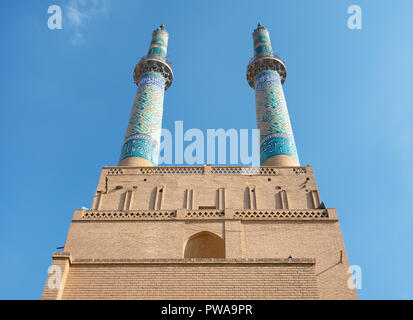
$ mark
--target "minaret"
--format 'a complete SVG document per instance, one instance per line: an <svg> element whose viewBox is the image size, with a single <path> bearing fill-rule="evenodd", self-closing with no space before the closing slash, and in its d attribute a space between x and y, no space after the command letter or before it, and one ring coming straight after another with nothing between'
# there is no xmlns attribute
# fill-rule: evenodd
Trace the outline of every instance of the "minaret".
<svg viewBox="0 0 413 320"><path fill-rule="evenodd" d="M131 113L121 152L119 166L157 166L158 162L163 112L164 91L168 89L172 82L173 76L172 70L166 59L168 40L169 35L162 24L160 27L153 31L151 44L147 55L142 58L135 67L134 74L134 81L138 87Z"/></svg>
<svg viewBox="0 0 413 320"><path fill-rule="evenodd" d="M284 63L279 57L275 55L272 48L268 30L259 24L253 33L254 49L254 57L249 63L247 69L247 80L250 86L255 89L256 108L257 126L260 131L260 153L261 165L266 166L300 166L289 116L282 86L286 78L286 68Z"/></svg>
<svg viewBox="0 0 413 320"><path fill-rule="evenodd" d="M121 156L120 166L103 166L90 209L84 208L75 210L63 250L54 253L41 299L81 299L195 300L357 299L357 292L350 284L349 263L341 233L336 209L324 207L311 165L299 166L281 83L285 78L285 65L272 51L267 30L259 26L254 35L255 56L248 68L248 82L256 90L258 126L261 130L261 162L269 167L209 166L156 166L158 158L164 90L172 83L172 72L165 58L168 35L162 26L154 32L149 52L137 65L134 76L138 89ZM361 274L356 270L355 276L361 281Z"/></svg>

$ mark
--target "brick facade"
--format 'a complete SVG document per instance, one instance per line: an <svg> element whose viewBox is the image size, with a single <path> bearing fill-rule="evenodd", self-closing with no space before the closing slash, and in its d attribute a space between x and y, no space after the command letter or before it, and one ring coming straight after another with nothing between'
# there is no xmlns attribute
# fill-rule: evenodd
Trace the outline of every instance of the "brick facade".
<svg viewBox="0 0 413 320"><path fill-rule="evenodd" d="M50 290L46 285L42 299L248 299L357 299L357 291L348 289L349 265L335 209L326 209L322 203L311 167L262 167L257 169L237 167L105 167L100 178L91 210L76 210L71 225L63 253L54 255L52 263L62 265L67 275L61 290ZM192 237L203 231L224 240L225 259L184 259L185 248Z"/></svg>
<svg viewBox="0 0 413 320"><path fill-rule="evenodd" d="M241 259L237 261L228 260L219 262L203 261L156 261L150 262L128 261L130 262L103 261L99 263L87 262L80 262L73 264L69 276L66 281L63 299L186 299L268 299L274 297L289 299L315 299L319 297L317 282L314 272L314 261L289 261L285 259L281 261L245 261Z"/></svg>

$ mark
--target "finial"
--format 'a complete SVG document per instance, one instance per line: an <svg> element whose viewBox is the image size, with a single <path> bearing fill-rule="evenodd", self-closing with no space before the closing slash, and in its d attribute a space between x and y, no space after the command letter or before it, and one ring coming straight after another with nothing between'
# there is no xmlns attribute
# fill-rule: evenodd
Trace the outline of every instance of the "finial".
<svg viewBox="0 0 413 320"><path fill-rule="evenodd" d="M257 27L254 31L254 32L264 29L265 29L261 24L259 21Z"/></svg>
<svg viewBox="0 0 413 320"><path fill-rule="evenodd" d="M158 28L153 31L153 33L166 32L166 30L164 24L161 24Z"/></svg>

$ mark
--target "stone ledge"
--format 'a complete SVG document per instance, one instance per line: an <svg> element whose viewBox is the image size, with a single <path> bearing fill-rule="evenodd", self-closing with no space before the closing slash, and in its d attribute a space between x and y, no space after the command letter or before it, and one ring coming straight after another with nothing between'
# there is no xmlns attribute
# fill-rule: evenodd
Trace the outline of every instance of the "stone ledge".
<svg viewBox="0 0 413 320"><path fill-rule="evenodd" d="M69 259L70 262L72 262L72 257L70 252L53 252L52 255L52 259L54 260L65 259Z"/></svg>

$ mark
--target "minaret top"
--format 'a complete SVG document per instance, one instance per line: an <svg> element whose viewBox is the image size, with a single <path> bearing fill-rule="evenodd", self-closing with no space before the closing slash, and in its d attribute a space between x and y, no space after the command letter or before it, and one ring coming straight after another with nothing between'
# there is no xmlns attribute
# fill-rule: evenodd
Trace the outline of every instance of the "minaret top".
<svg viewBox="0 0 413 320"><path fill-rule="evenodd" d="M258 25L256 29L255 29L253 33L254 47L254 55L255 57L262 56L274 56L274 53L271 44L271 42L268 30L264 28L259 22Z"/></svg>
<svg viewBox="0 0 413 320"><path fill-rule="evenodd" d="M259 21L257 27L254 31L255 32L261 29L265 29L261 24Z"/></svg>
<svg viewBox="0 0 413 320"><path fill-rule="evenodd" d="M277 71L280 76L282 84L285 82L286 76L286 68L283 61L279 56L274 54L271 43L270 36L268 30L259 23L257 27L252 34L253 39L254 57L250 61L247 68L247 80L250 86L254 89L255 78L259 72L265 69Z"/></svg>
<svg viewBox="0 0 413 320"><path fill-rule="evenodd" d="M153 34L160 33L162 32L168 34L168 33L165 28L164 24L162 24L162 25L153 31Z"/></svg>
<svg viewBox="0 0 413 320"><path fill-rule="evenodd" d="M163 24L156 29L152 32L152 37L149 49L147 55L141 58L141 59L136 66L134 72L134 80L137 86L139 84L140 78L143 74L149 70L160 73L164 77L165 81L165 91L169 88L172 82L173 78L173 74L171 66L167 58L167 50L169 35L165 28Z"/></svg>
<svg viewBox="0 0 413 320"><path fill-rule="evenodd" d="M166 58L167 48L169 35L165 28L163 24L159 27L159 28L155 29L152 34L152 38L150 46L148 53L148 57L151 58L156 58L164 61Z"/></svg>

